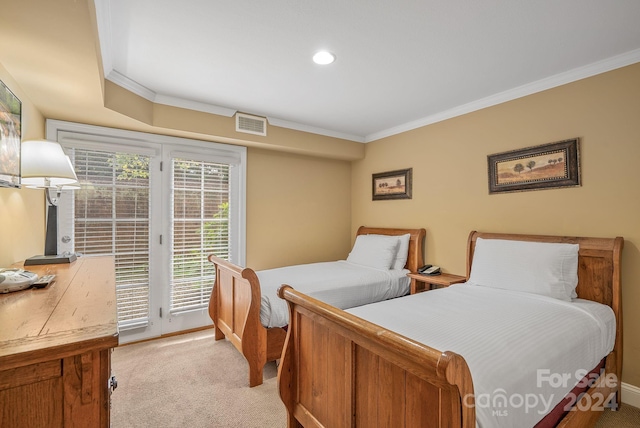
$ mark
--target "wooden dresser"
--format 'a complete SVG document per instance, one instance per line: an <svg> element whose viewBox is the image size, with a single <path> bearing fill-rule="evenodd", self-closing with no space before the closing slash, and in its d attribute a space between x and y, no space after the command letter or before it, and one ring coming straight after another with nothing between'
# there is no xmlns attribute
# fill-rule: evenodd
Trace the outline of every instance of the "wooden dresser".
<svg viewBox="0 0 640 428"><path fill-rule="evenodd" d="M118 345L114 261L112 257L82 257L70 264L28 266L27 270L41 274L57 274L56 281L41 289L29 289L0 295L0 427L110 427L110 394L115 382L111 377L110 361L112 349ZM21 263L11 267L22 267Z"/></svg>

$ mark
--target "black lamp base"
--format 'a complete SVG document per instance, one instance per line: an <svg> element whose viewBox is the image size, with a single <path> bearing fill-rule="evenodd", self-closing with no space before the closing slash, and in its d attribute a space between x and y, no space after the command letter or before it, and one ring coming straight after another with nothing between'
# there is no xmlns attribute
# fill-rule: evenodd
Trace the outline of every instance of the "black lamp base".
<svg viewBox="0 0 640 428"><path fill-rule="evenodd" d="M46 193L49 203L47 213L47 220L45 242L45 255L40 255L34 256L25 260L24 266L56 264L63 264L70 263L76 260L77 258L76 254L69 254L61 255L57 254L57 205L53 202L49 196L49 191L47 188Z"/></svg>
<svg viewBox="0 0 640 428"><path fill-rule="evenodd" d="M74 253L69 255L42 255L34 256L25 260L24 266L38 265L57 264L71 263L77 259L77 257Z"/></svg>

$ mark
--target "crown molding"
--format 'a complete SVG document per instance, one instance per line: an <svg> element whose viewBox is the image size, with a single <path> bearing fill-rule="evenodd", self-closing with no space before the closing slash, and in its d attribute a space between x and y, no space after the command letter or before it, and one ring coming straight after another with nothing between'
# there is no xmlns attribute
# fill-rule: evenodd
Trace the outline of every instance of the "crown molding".
<svg viewBox="0 0 640 428"><path fill-rule="evenodd" d="M599 74L640 62L640 48L616 56L546 78L486 97L451 109L375 133L370 134L365 137L364 142L370 142L398 134L469 113L519 98Z"/></svg>
<svg viewBox="0 0 640 428"><path fill-rule="evenodd" d="M106 79L123 88L152 102L181 108L210 113L227 117L233 117L238 110L220 106L159 94L143 86L114 70L111 70ZM267 117L270 124L275 126L342 139L364 143L364 138L360 136L325 129L288 121L272 117Z"/></svg>
<svg viewBox="0 0 640 428"><path fill-rule="evenodd" d="M108 0L94 0L97 27L100 51L102 62L104 76L107 76L113 68L113 58L111 54L111 39L111 9L110 9Z"/></svg>
<svg viewBox="0 0 640 428"><path fill-rule="evenodd" d="M110 70L107 75L105 70L105 79L110 81L123 88L139 96L148 100L148 101L155 102L156 98L156 93L142 85L131 79L127 77L115 70Z"/></svg>
<svg viewBox="0 0 640 428"><path fill-rule="evenodd" d="M357 142L364 143L365 141L364 137L352 134L345 133L337 131L329 130L323 128L315 127L272 117L267 117L269 124L280 127L311 133Z"/></svg>
<svg viewBox="0 0 640 428"><path fill-rule="evenodd" d="M154 101L155 103L204 112L227 117L231 117L236 114L237 110L220 106L174 97L158 94L156 94Z"/></svg>

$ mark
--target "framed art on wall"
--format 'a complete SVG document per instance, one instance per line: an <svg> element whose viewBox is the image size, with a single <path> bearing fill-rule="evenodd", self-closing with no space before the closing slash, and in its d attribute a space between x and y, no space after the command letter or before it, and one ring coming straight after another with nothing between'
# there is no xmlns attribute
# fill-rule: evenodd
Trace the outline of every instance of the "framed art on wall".
<svg viewBox="0 0 640 428"><path fill-rule="evenodd" d="M412 199L412 168L408 169L398 170L380 173L376 173L372 175L372 199L375 200L400 199Z"/></svg>
<svg viewBox="0 0 640 428"><path fill-rule="evenodd" d="M1 80L0 83L0 187L9 187L20 188L20 159L21 125L21 102L7 87Z"/></svg>
<svg viewBox="0 0 640 428"><path fill-rule="evenodd" d="M581 185L581 179L579 159L579 138L562 141L500 153L488 155L489 194L498 193L546 189L564 187L575 187Z"/></svg>

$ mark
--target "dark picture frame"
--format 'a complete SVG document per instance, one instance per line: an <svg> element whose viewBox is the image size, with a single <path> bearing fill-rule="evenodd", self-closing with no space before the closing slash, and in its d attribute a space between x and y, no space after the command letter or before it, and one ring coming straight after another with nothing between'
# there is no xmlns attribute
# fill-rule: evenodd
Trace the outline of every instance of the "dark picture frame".
<svg viewBox="0 0 640 428"><path fill-rule="evenodd" d="M378 200L401 199L412 199L412 168L372 174L372 200Z"/></svg>
<svg viewBox="0 0 640 428"><path fill-rule="evenodd" d="M579 137L557 142L489 155L487 157L488 162L489 194L509 192L515 192L566 187L576 187L581 185L581 177L579 157L580 147Z"/></svg>
<svg viewBox="0 0 640 428"><path fill-rule="evenodd" d="M21 152L21 102L1 80L0 82L0 187L20 188L21 160L20 156Z"/></svg>

